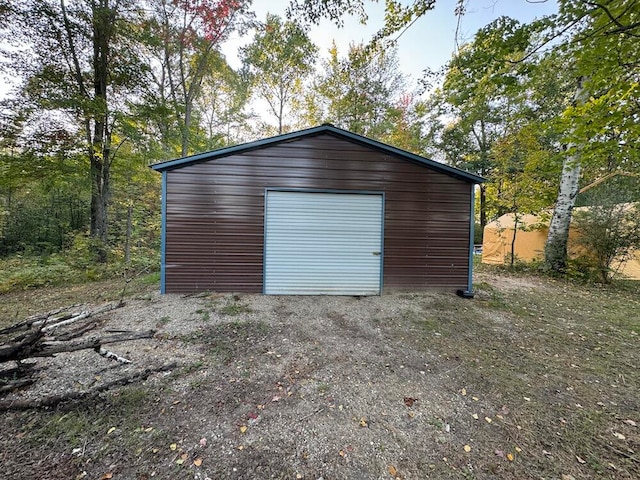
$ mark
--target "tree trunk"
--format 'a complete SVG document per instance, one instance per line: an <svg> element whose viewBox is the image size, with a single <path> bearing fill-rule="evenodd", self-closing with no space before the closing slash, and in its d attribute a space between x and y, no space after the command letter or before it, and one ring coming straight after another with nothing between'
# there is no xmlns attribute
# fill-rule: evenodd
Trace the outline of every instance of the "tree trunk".
<svg viewBox="0 0 640 480"><path fill-rule="evenodd" d="M185 108L184 121L182 126L181 137L181 157L187 157L189 150L189 142L191 123L191 112L192 106L189 100L187 98L185 101Z"/></svg>
<svg viewBox="0 0 640 480"><path fill-rule="evenodd" d="M512 268L514 267L516 255L515 254L515 246L517 234L519 226L519 216L518 212L514 210L514 228L513 235L511 243L510 258L510 267Z"/></svg>
<svg viewBox="0 0 640 480"><path fill-rule="evenodd" d="M111 136L108 126L108 93L110 41L112 36L115 17L114 11L109 6L109 0L102 0L93 7L93 81L94 101L96 105L96 112L93 119L94 125L89 154L91 174L91 216L90 235L96 242L94 246L97 261L106 263L107 257L106 244L108 236L108 223L107 210L110 192L110 144Z"/></svg>
<svg viewBox="0 0 640 480"><path fill-rule="evenodd" d="M569 232L573 209L578 190L581 167L579 155L575 153L564 158L559 191L549 229L545 247L545 262L547 267L556 272L563 273L566 269ZM587 95L583 83L583 79L580 77L574 97L574 105L578 106L584 104Z"/></svg>
<svg viewBox="0 0 640 480"><path fill-rule="evenodd" d="M130 262L130 247L132 232L132 224L133 204L130 204L127 211L127 223L126 230L124 260L127 266Z"/></svg>
<svg viewBox="0 0 640 480"><path fill-rule="evenodd" d="M278 134L282 134L283 132L283 113L285 100L284 97L284 89L282 84L280 84L279 89L279 101L278 124Z"/></svg>
<svg viewBox="0 0 640 480"><path fill-rule="evenodd" d="M566 271L567 251L570 224L572 216L572 212L575 202L575 198L578 192L578 184L581 168L577 155L572 155L567 157L564 161L559 192L549 229L545 247L545 262L549 268L557 272L562 272Z"/></svg>
<svg viewBox="0 0 640 480"><path fill-rule="evenodd" d="M486 204L486 188L485 184L480 184L479 188L480 190L479 208L480 212L480 225L483 232L485 227L487 223Z"/></svg>

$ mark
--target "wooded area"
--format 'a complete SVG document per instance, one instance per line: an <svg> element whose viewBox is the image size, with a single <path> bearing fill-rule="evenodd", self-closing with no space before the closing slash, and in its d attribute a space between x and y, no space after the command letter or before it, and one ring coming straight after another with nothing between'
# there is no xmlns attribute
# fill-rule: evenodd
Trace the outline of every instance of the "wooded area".
<svg viewBox="0 0 640 480"><path fill-rule="evenodd" d="M334 44L323 59L308 35L309 26L326 17L340 24L346 14L364 15L365 0L293 1L285 17L256 18L249 0L27 0L0 0L0 56L7 73L17 80L16 87L0 106L0 255L7 271L16 264L27 278L8 278L0 283L0 291L39 284L39 276L72 279L80 272L88 280L123 267L136 271L157 266L159 245L159 178L147 168L148 164L327 122L488 178L477 195L479 228L500 215L537 213L555 204L546 251L546 267L559 272L567 271L566 243L573 205L579 188L614 172L640 175L640 4L633 0L559 0L557 14L525 24L502 16L477 32L471 41L460 45L443 70L425 75L417 85L400 71L395 44L398 36L434 7L434 0L386 1L385 24L370 42L341 51ZM607 208L629 200L601 199L602 214L586 223L585 232L599 221L605 232L625 230L625 244L601 247L623 249L640 242L638 208L621 219L607 213ZM244 65L234 70L220 50L231 34L251 38L239 55ZM255 112L255 99L267 102L268 119ZM467 2L459 0L452 15L464 16ZM615 220L616 230L606 227Z"/></svg>

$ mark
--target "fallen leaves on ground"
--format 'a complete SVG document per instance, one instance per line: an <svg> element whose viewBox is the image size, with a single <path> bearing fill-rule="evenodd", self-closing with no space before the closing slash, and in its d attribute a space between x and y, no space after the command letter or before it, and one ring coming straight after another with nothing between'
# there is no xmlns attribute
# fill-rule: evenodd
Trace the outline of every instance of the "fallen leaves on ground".
<svg viewBox="0 0 640 480"><path fill-rule="evenodd" d="M389 474L393 477L397 479L401 478L400 477L399 474L397 470L394 465L389 465L387 469Z"/></svg>
<svg viewBox="0 0 640 480"><path fill-rule="evenodd" d="M414 403L418 400L417 398L409 397L404 397L404 402L407 407L412 407Z"/></svg>

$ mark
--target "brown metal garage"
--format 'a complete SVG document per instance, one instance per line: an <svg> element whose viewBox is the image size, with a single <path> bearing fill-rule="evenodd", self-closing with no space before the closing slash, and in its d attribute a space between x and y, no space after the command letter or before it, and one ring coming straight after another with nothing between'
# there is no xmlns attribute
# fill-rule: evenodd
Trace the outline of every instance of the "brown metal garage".
<svg viewBox="0 0 640 480"><path fill-rule="evenodd" d="M162 173L162 236L161 289L163 293L207 291L328 294L377 294L389 289L421 289L432 288L471 291L474 186L484 180L480 177L329 125L321 126L153 165L153 169Z"/></svg>

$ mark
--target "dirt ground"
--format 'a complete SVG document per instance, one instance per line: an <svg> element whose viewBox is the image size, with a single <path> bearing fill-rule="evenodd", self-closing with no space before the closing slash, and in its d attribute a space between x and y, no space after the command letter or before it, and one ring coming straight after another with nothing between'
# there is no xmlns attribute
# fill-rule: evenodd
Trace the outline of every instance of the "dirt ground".
<svg viewBox="0 0 640 480"><path fill-rule="evenodd" d="M197 296L157 295L154 285L136 289L124 307L101 316L101 329L157 329L155 338L113 346L112 350L133 360L129 366L112 363L90 351L65 354L37 362L39 380L35 386L6 395L3 400L34 398L66 391L87 391L134 371L176 361L179 367L141 382L104 392L90 400L69 401L54 408L4 412L0 421L0 454L4 479L15 479L323 479L482 479L489 478L522 479L640 478L640 411L638 362L639 300L633 290L583 287L546 279L483 272L477 278L477 298L465 301L451 293L394 293L375 298L209 294ZM114 295L104 283L87 290L31 293L30 303L48 309L92 298L102 289L102 301ZM0 298L17 311L21 293Z"/></svg>

